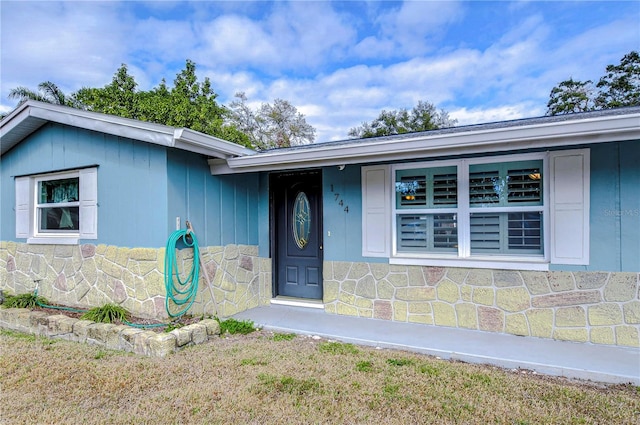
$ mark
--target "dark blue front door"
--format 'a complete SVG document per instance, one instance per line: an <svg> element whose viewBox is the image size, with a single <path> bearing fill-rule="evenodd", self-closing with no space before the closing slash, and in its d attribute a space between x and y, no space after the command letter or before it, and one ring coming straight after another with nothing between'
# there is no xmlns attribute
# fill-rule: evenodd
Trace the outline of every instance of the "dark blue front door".
<svg viewBox="0 0 640 425"><path fill-rule="evenodd" d="M272 176L271 183L273 198L275 248L275 268L274 272L276 295L300 298L322 299L322 175L320 171L309 171L311 172L285 173Z"/></svg>

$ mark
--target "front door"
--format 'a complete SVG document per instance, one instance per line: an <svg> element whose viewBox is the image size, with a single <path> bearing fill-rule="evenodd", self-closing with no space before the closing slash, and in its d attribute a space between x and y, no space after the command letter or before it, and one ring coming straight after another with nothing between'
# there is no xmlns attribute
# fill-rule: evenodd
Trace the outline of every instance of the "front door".
<svg viewBox="0 0 640 425"><path fill-rule="evenodd" d="M306 172L286 173L272 175L271 184L273 199L273 213L272 222L274 226L273 234L275 259L274 263L275 295L322 300L322 176L321 171L310 171Z"/></svg>

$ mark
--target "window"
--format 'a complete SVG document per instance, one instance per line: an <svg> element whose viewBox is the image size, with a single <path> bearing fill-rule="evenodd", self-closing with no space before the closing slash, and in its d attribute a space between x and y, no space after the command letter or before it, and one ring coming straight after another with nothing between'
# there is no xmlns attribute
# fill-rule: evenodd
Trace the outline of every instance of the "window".
<svg viewBox="0 0 640 425"><path fill-rule="evenodd" d="M36 213L37 233L56 233L79 233L79 176L63 178L42 178L36 179L37 198L35 207Z"/></svg>
<svg viewBox="0 0 640 425"><path fill-rule="evenodd" d="M363 204L363 257L388 257L391 264L403 264L548 270L550 264L589 264L589 149L561 151L452 160L365 166L362 170Z"/></svg>
<svg viewBox="0 0 640 425"><path fill-rule="evenodd" d="M445 163L404 164L395 166L395 176L394 183L396 195L394 212L396 228L394 252L398 255L427 254L445 255L457 257L480 257L490 255L528 257L544 257L544 231L543 227L544 199L543 183L544 179L543 162L541 158L528 160L500 160L486 161L462 160Z"/></svg>
<svg viewBox="0 0 640 425"><path fill-rule="evenodd" d="M87 168L79 170L16 178L15 184L16 190L16 238L27 238L27 243L77 243L79 239L97 239L97 168Z"/></svg>
<svg viewBox="0 0 640 425"><path fill-rule="evenodd" d="M469 165L470 243L470 254L543 255L543 160L499 162L494 163Z"/></svg>
<svg viewBox="0 0 640 425"><path fill-rule="evenodd" d="M457 166L448 167L422 168L403 170L397 170L395 182L396 201L397 251L402 252L457 252L458 245L457 224Z"/></svg>

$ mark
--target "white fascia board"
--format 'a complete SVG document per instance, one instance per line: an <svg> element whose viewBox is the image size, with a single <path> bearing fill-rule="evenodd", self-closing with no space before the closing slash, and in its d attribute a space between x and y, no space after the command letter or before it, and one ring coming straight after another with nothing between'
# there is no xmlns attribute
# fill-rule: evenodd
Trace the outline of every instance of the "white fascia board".
<svg viewBox="0 0 640 425"><path fill-rule="evenodd" d="M604 116L578 120L571 120L529 125L464 131L391 140L387 143L358 141L341 145L327 145L317 144L308 149L267 152L263 154L228 159L226 165L215 162L210 163L212 173L217 174L302 168L386 161L393 161L449 155L498 152L526 149L559 147L640 139L640 113L624 115Z"/></svg>
<svg viewBox="0 0 640 425"><path fill-rule="evenodd" d="M165 146L173 146L173 128L168 126L125 118L63 106L34 101L27 101L0 122L0 134L3 139L12 139L11 133L16 132L16 140L12 141L12 145L18 144L21 139L37 129L46 122L54 122L84 129L147 142Z"/></svg>
<svg viewBox="0 0 640 425"><path fill-rule="evenodd" d="M200 153L217 158L226 159L235 156L243 156L252 155L256 153L255 151L225 140L212 136L185 128L179 128L174 130L174 147Z"/></svg>
<svg viewBox="0 0 640 425"><path fill-rule="evenodd" d="M21 105L6 116L0 121L0 137L4 138L8 134L12 131L22 122L29 117L29 112L26 108L26 103Z"/></svg>
<svg viewBox="0 0 640 425"><path fill-rule="evenodd" d="M165 146L173 146L173 128L163 125L135 120L99 113L84 111L72 108L67 108L63 111L51 110L37 107L32 109L31 116L62 124L68 125L89 130L152 143Z"/></svg>
<svg viewBox="0 0 640 425"><path fill-rule="evenodd" d="M160 124L147 122L63 106L34 101L28 101L22 104L0 122L0 134L2 138L2 153L6 151L47 122L53 122L126 138L169 147L173 147L214 157L226 159L235 156L255 155L255 151L224 140L195 131L184 128L176 129L172 127Z"/></svg>

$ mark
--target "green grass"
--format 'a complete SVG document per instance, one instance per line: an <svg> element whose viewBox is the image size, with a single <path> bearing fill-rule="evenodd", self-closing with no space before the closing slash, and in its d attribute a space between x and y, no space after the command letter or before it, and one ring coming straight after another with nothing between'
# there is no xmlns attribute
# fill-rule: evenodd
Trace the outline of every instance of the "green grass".
<svg viewBox="0 0 640 425"><path fill-rule="evenodd" d="M217 320L220 326L220 332L222 336L226 333L233 334L238 334L247 335L257 330L253 321L249 320L238 321L237 319L231 318L224 320L222 320L216 317L215 320Z"/></svg>
<svg viewBox="0 0 640 425"><path fill-rule="evenodd" d="M157 424L162 423L254 423L393 424L610 424L623 425L640 423L640 389L633 385L606 385L510 371L494 367L435 359L424 355L315 339L301 335L291 340L272 341L270 333L261 331L243 336L213 339L209 343L193 346L164 358L151 358L63 340L27 336L14 332L0 332L0 374L3 423L81 423L89 425L107 423Z"/></svg>
<svg viewBox="0 0 640 425"><path fill-rule="evenodd" d="M282 333L274 333L272 337L271 336L271 340L276 341L290 341L296 337L296 333L286 333L288 334Z"/></svg>
<svg viewBox="0 0 640 425"><path fill-rule="evenodd" d="M254 357L251 358L246 358L241 360L240 364L243 366L265 366L269 363L263 360L259 360Z"/></svg>
<svg viewBox="0 0 640 425"><path fill-rule="evenodd" d="M371 372L373 369L373 363L370 361L365 361L360 361L356 363L356 370L360 372Z"/></svg>
<svg viewBox="0 0 640 425"><path fill-rule="evenodd" d="M413 361L409 359L401 359L394 358L390 359L387 359L387 364L391 365L392 366L403 366L412 365Z"/></svg>
<svg viewBox="0 0 640 425"><path fill-rule="evenodd" d="M436 377L440 375L441 371L441 368L434 364L426 363L428 364L423 364L419 366L419 371L422 373L432 376Z"/></svg>
<svg viewBox="0 0 640 425"><path fill-rule="evenodd" d="M280 377L268 374L259 374L257 377L260 383L258 392L265 392L269 393L274 392L278 392L287 393L293 395L300 396L314 392L320 392L321 388L320 383L314 378L300 379L285 375Z"/></svg>
<svg viewBox="0 0 640 425"><path fill-rule="evenodd" d="M179 329L185 326L185 324L178 322L172 322L167 324L164 330L165 333L168 333L176 329Z"/></svg>
<svg viewBox="0 0 640 425"><path fill-rule="evenodd" d="M354 344L331 341L329 342L323 342L319 344L318 348L320 352L324 353L328 353L336 355L354 354L358 354L359 350L353 345Z"/></svg>

